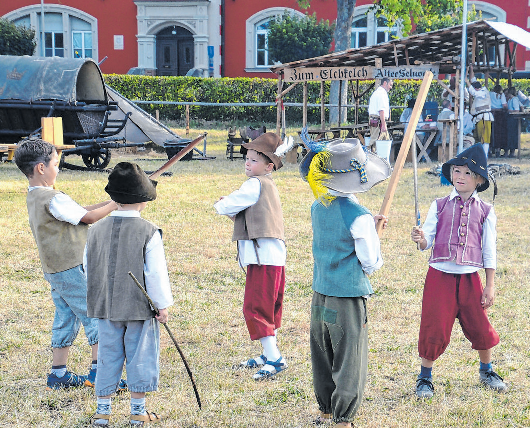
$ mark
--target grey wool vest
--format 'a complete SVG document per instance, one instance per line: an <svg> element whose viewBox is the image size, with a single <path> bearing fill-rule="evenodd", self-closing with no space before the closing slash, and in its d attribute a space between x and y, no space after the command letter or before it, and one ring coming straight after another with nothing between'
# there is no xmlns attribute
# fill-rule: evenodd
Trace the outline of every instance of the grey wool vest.
<svg viewBox="0 0 530 428"><path fill-rule="evenodd" d="M89 229L87 240L87 312L89 317L108 319L112 321L122 321L145 320L152 318L154 314L145 296L127 273L131 271L145 289L145 283L143 273L146 247L155 232L159 230L157 226L139 217L132 218L128 217L110 216L99 221Z"/></svg>
<svg viewBox="0 0 530 428"><path fill-rule="evenodd" d="M234 230L232 238L233 241L242 240L251 240L259 238L276 238L285 241L284 232L283 217L279 195L278 191L270 175L254 177L259 180L261 186L259 199L255 204L238 213L234 222Z"/></svg>
<svg viewBox="0 0 530 428"><path fill-rule="evenodd" d="M83 254L87 235L88 225L81 223L77 225L58 220L49 212L50 203L54 196L62 192L49 188L37 188L27 193L27 206L30 226L37 245L42 266L44 272L52 274L65 271L83 263Z"/></svg>

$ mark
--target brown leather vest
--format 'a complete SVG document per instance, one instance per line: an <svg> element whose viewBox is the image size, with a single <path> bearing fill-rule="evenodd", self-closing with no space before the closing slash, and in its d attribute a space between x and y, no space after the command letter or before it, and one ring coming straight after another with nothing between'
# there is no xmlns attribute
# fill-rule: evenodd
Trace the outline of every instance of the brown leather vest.
<svg viewBox="0 0 530 428"><path fill-rule="evenodd" d="M110 216L99 221L89 229L87 241L87 312L89 317L108 319L112 321L122 321L145 320L152 318L154 314L145 296L133 281L128 272L131 271L145 289L144 276L144 266L146 246L158 228L153 224L139 217L128 217Z"/></svg>
<svg viewBox="0 0 530 428"><path fill-rule="evenodd" d="M276 238L285 241L284 232L283 217L279 195L278 191L270 175L254 177L260 181L261 186L259 199L255 204L240 212L236 216L234 223L233 241L242 240L251 240L259 238Z"/></svg>

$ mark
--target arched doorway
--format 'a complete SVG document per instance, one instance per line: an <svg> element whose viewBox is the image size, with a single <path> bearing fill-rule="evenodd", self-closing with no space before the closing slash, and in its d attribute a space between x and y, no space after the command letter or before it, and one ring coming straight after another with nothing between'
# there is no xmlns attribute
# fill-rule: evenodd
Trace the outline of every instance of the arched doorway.
<svg viewBox="0 0 530 428"><path fill-rule="evenodd" d="M157 75L162 76L169 76L176 75L183 76L194 66L194 42L192 33L184 28L177 26L171 26L160 31L156 36L156 57Z"/></svg>

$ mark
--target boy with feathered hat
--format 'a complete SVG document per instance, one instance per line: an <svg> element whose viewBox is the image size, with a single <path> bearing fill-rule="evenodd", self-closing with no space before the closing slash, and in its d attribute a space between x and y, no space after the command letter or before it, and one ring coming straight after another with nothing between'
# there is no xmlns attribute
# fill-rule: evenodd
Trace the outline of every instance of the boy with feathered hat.
<svg viewBox="0 0 530 428"><path fill-rule="evenodd" d="M141 218L140 214L148 202L156 199L156 182L152 180L134 163L122 162L116 165L110 175L105 190L118 206L118 210L89 229L86 248L87 280L88 284L87 305L89 316L98 318L100 337L98 353L98 368L95 385L97 400L97 410L92 419L94 426L107 426L110 420L111 408L111 395L114 391L126 363L128 387L131 392L131 411L130 422L133 426L159 421L160 417L154 413L147 412L145 406L145 393L157 390L159 379L159 363L160 345L159 322L165 323L168 319L168 307L172 305L173 301L162 241L162 231L154 224ZM128 274L129 270L134 274L159 310L159 314L155 315L147 299Z"/></svg>
<svg viewBox="0 0 530 428"><path fill-rule="evenodd" d="M358 139L333 140L327 143L315 143L304 139L311 150L303 160L300 167L302 178L308 182L316 198L311 208L314 268L312 288L314 292L311 307L310 342L314 390L321 414L317 420L332 419L339 426L350 427L361 402L366 382L368 364L367 299L373 292L368 276L383 266L380 244L375 225L378 220L386 222L386 217L374 216L360 204L354 194L367 191L375 185L389 177L391 169L387 161L370 152L364 150Z"/></svg>
<svg viewBox="0 0 530 428"><path fill-rule="evenodd" d="M259 368L253 377L256 381L267 379L286 369L287 365L279 350L277 343L277 331L281 325L285 284L285 271L286 253L283 218L279 194L272 178L272 172L282 167L280 157L275 153L282 142L277 134L269 132L261 135L251 142L242 145L242 153L246 155L245 172L248 178L239 189L220 199L214 206L218 214L229 216L234 222L234 230L232 240L237 242L239 264L242 268L247 267L243 311L244 316L251 340L260 340L264 352L258 357L251 358L238 365L243 368Z"/></svg>
<svg viewBox="0 0 530 428"><path fill-rule="evenodd" d="M422 251L433 248L424 287L418 348L421 359L421 370L416 383L416 395L420 398L433 397L432 370L434 362L445 350L449 343L454 320L458 318L464 334L478 352L480 361L479 378L482 385L497 391L506 391L507 387L502 378L492 370L492 348L499 343L499 336L489 322L486 310L493 304L495 295L494 279L496 266L496 216L492 205L485 203L477 195L489 187L486 156L481 144L475 144L444 164L441 172L454 187L450 195L437 199L432 203L422 229L414 228L411 234L412 240L417 243ZM485 269L487 286L483 287L478 272L481 267Z"/></svg>

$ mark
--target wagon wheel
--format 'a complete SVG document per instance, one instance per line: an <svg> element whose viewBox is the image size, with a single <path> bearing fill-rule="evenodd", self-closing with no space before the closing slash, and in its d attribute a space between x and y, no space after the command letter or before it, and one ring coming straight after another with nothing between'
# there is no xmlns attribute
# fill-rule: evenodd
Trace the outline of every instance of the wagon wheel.
<svg viewBox="0 0 530 428"><path fill-rule="evenodd" d="M111 154L109 149L105 148L101 148L88 154L82 154L82 159L84 163L87 167L90 167L99 169L103 169L107 167L110 162L111 158Z"/></svg>

